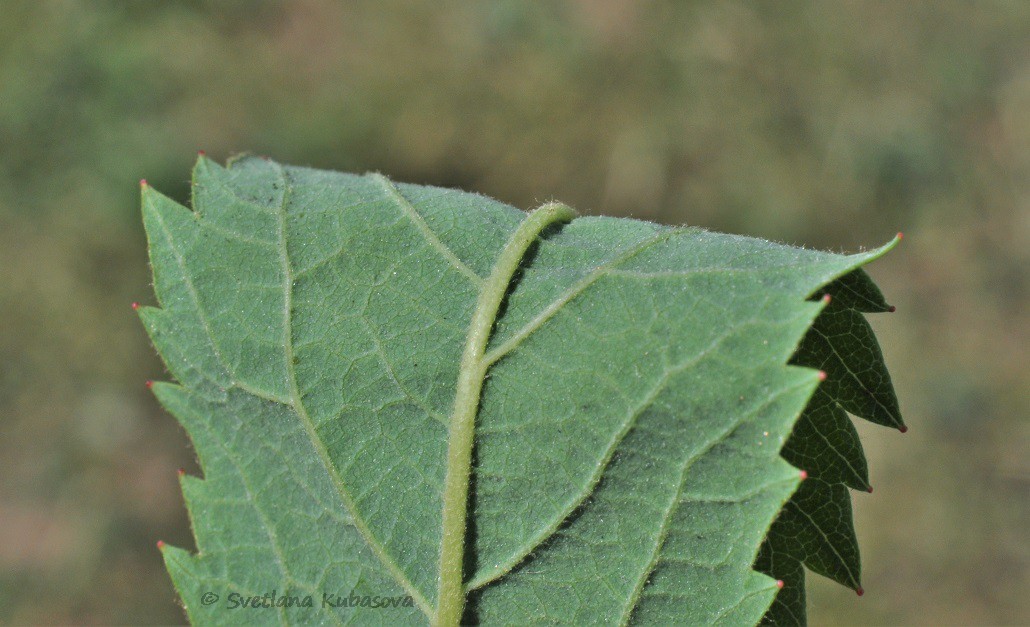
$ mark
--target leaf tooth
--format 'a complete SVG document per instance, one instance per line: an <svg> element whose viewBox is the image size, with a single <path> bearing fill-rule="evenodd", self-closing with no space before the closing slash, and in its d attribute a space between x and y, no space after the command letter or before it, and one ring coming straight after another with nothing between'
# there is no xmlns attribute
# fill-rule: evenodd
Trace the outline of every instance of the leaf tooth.
<svg viewBox="0 0 1030 627"><path fill-rule="evenodd" d="M834 301L825 307L803 339L791 363L820 369L826 372L827 378L823 385L833 398L848 412L880 425L897 428L903 427L898 401L878 343L869 324L860 312Z"/></svg>
<svg viewBox="0 0 1030 627"><path fill-rule="evenodd" d="M144 306L137 311L151 341L175 379L207 398L224 398L225 390L231 386L231 379L214 352L208 339L204 336L200 327L187 312L175 312L153 307Z"/></svg>
<svg viewBox="0 0 1030 627"><path fill-rule="evenodd" d="M775 525L763 543L754 565L754 569L777 579L778 591L773 602L763 617L761 623L775 625L804 625L807 619L806 614L805 570L801 561L787 545L788 538L775 535Z"/></svg>
<svg viewBox="0 0 1030 627"><path fill-rule="evenodd" d="M236 474L227 459L225 451L214 445L208 434L211 428L211 422L217 420L217 414L211 410L212 406L209 402L197 396L188 389L174 383L155 382L151 390L164 408L177 417L189 436L197 454L201 469L205 476L216 475L230 479ZM183 477L184 483L189 483L190 477ZM232 488L231 483L226 489ZM204 416L211 415L210 419Z"/></svg>
<svg viewBox="0 0 1030 627"><path fill-rule="evenodd" d="M783 536L785 545L791 547L791 552L799 557L808 569L855 590L861 587L860 578L861 569L858 545L855 533L849 492L844 484L833 484L813 478L803 483L777 519L775 533Z"/></svg>
<svg viewBox="0 0 1030 627"><path fill-rule="evenodd" d="M829 295L841 305L865 313L880 313L892 311L892 307L887 303L881 291L865 271L861 269L855 269L822 288L813 296L812 301Z"/></svg>
<svg viewBox="0 0 1030 627"><path fill-rule="evenodd" d="M803 468L812 476L826 481L843 483L854 489L869 490L868 467L859 436L851 420L824 388L820 387L813 395L779 454L796 467Z"/></svg>

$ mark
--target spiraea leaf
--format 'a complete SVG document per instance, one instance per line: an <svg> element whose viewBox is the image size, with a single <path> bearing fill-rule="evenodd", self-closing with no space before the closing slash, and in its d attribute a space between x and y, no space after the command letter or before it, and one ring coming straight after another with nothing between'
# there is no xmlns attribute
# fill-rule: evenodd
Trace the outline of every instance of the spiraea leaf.
<svg viewBox="0 0 1030 627"><path fill-rule="evenodd" d="M529 214L476 194L393 183L379 174L357 176L281 165L245 156L224 167L202 157L194 168L192 212L144 185L143 210L159 306L139 309L145 326L176 381L152 386L160 402L179 419L194 443L204 478L184 477L182 487L196 536L197 552L164 546L165 563L192 622L447 624L459 623L748 623L804 620L804 567L857 588L860 575L848 488L868 488L866 462L846 411L898 428L902 423L882 358L862 312L885 311L883 297L861 268L894 245L850 257L745 238L624 219L581 217L553 202Z"/></svg>

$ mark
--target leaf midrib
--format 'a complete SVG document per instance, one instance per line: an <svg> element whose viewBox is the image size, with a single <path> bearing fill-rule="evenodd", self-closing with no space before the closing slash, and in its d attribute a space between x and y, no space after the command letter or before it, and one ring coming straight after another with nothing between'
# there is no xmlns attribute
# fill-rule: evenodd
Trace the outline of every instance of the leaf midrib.
<svg viewBox="0 0 1030 627"><path fill-rule="evenodd" d="M459 624L464 609L465 595L463 566L465 557L466 530L471 463L475 432L475 420L478 414L482 390L490 363L485 358L486 348L502 302L526 252L544 229L553 224L571 221L576 215L572 209L560 203L552 203L543 206L529 214L515 230L495 261L490 275L481 287L469 326L460 365L453 410L448 431L446 469L443 500L438 606L431 622L438 627Z"/></svg>

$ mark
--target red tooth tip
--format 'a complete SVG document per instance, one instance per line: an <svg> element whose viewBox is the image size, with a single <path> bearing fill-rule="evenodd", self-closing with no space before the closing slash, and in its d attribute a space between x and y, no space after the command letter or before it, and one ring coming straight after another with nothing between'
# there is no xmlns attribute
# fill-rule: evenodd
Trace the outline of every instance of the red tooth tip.
<svg viewBox="0 0 1030 627"><path fill-rule="evenodd" d="M892 305L888 307L888 312L893 313L897 310L896 306Z"/></svg>
<svg viewBox="0 0 1030 627"><path fill-rule="evenodd" d="M202 150L198 150L197 152L198 156L202 156L200 157L206 156L206 151Z"/></svg>
<svg viewBox="0 0 1030 627"><path fill-rule="evenodd" d="M147 389L151 389L153 386L153 381L151 380L147 380L144 384Z"/></svg>
<svg viewBox="0 0 1030 627"><path fill-rule="evenodd" d="M148 183L146 179L140 179L140 186L143 187L147 187L148 185Z"/></svg>
<svg viewBox="0 0 1030 627"><path fill-rule="evenodd" d="M784 586L785 585L783 580L777 580L776 583L777 588L782 589Z"/></svg>
<svg viewBox="0 0 1030 627"><path fill-rule="evenodd" d="M134 310L138 310L140 306L140 303L136 302L132 302L131 304L131 308Z"/></svg>
<svg viewBox="0 0 1030 627"><path fill-rule="evenodd" d="M827 373L824 371L819 371L818 373L818 377L819 381L825 381L827 378Z"/></svg>
<svg viewBox="0 0 1030 627"><path fill-rule="evenodd" d="M164 541L158 540L156 544L156 545L159 550L163 550L163 549L165 545Z"/></svg>
<svg viewBox="0 0 1030 627"><path fill-rule="evenodd" d="M831 295L827 293L822 297L822 301L827 304L831 302L832 298L832 296Z"/></svg>
<svg viewBox="0 0 1030 627"><path fill-rule="evenodd" d="M804 480L808 478L808 474L806 470L801 470L799 474L801 480Z"/></svg>
<svg viewBox="0 0 1030 627"><path fill-rule="evenodd" d="M904 238L904 234L902 232L898 232L897 234L897 238L900 240Z"/></svg>
<svg viewBox="0 0 1030 627"><path fill-rule="evenodd" d="M867 492L869 493L873 493L873 487L871 486L867 488Z"/></svg>
<svg viewBox="0 0 1030 627"><path fill-rule="evenodd" d="M181 477L185 475L185 469L183 468L178 468L177 470L177 474L180 478Z"/></svg>
<svg viewBox="0 0 1030 627"><path fill-rule="evenodd" d="M864 595L864 589L861 587L860 587L856 589L856 594L861 597L862 596Z"/></svg>
<svg viewBox="0 0 1030 627"><path fill-rule="evenodd" d="M908 431L908 427L903 425L904 426L899 427L899 429L900 433L904 434L905 433Z"/></svg>

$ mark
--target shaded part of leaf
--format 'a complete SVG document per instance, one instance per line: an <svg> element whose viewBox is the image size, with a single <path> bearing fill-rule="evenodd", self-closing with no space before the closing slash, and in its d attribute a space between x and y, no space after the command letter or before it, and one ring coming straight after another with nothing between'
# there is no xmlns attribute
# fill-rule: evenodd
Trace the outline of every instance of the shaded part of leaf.
<svg viewBox="0 0 1030 627"><path fill-rule="evenodd" d="M783 588L779 590L774 601L760 622L765 625L798 626L807 624L805 577L805 570L800 557L792 552L786 538L775 531L778 523L774 522L767 538L763 543L754 566L756 570L784 583Z"/></svg>
<svg viewBox="0 0 1030 627"><path fill-rule="evenodd" d="M828 394L850 413L881 425L899 428L903 425L897 398L878 343L868 322L860 312L831 301L819 316L799 347L791 363L824 370L828 379L822 384Z"/></svg>
<svg viewBox="0 0 1030 627"><path fill-rule="evenodd" d="M856 269L822 288L811 297L812 300L819 300L826 294L830 295L832 300L844 307L850 308L865 313L882 313L891 311L891 307L886 301L880 289L863 269Z"/></svg>
<svg viewBox="0 0 1030 627"><path fill-rule="evenodd" d="M322 593L402 596L406 594L370 551L339 500L302 427L290 408L232 390L224 403L207 401L176 385L157 383L153 389L162 405L179 419L194 442L205 478L183 477L183 489L198 547L196 556L168 546L163 549L166 565L193 624L235 624L240 619L227 609L225 598L231 592L258 597L276 591L277 595L313 597L313 608L266 609L260 618L287 623L310 623L346 624L361 616L357 607L322 607ZM427 620L418 606L388 610L397 623L426 624ZM200 602L204 592L215 592L224 600L211 606Z"/></svg>
<svg viewBox="0 0 1030 627"><path fill-rule="evenodd" d="M821 385L813 395L781 451L782 457L796 467L804 470L811 476L832 483L842 483L854 489L869 490L868 467L860 439L852 421Z"/></svg>
<svg viewBox="0 0 1030 627"><path fill-rule="evenodd" d="M779 537L774 544L786 548L790 554L798 556L808 569L855 590L861 588L861 569L859 552L852 514L850 491L843 484L832 484L811 477L802 483L785 507L770 532L770 537Z"/></svg>

